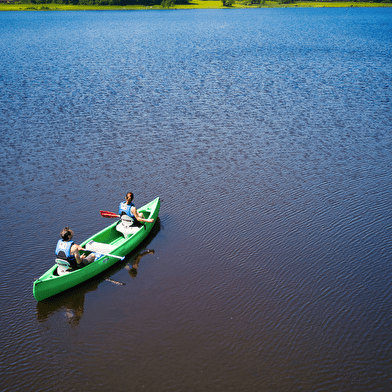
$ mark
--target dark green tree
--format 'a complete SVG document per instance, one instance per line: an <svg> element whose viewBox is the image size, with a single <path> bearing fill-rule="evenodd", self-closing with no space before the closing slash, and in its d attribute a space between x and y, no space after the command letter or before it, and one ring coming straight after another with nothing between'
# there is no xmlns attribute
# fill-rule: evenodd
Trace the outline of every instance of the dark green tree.
<svg viewBox="0 0 392 392"><path fill-rule="evenodd" d="M163 0L161 4L162 7L165 8L170 8L174 6L176 2L176 0Z"/></svg>

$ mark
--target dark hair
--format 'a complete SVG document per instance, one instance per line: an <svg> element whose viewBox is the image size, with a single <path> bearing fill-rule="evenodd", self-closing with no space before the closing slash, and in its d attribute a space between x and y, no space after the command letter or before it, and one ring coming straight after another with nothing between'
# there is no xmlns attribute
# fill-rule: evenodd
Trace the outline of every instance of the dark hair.
<svg viewBox="0 0 392 392"><path fill-rule="evenodd" d="M126 199L127 201L129 196L130 198L131 203L134 197L134 194L132 192L128 192L126 195L125 199Z"/></svg>
<svg viewBox="0 0 392 392"><path fill-rule="evenodd" d="M70 240L73 236L73 232L69 227L65 227L60 233L61 238L65 241L66 241Z"/></svg>

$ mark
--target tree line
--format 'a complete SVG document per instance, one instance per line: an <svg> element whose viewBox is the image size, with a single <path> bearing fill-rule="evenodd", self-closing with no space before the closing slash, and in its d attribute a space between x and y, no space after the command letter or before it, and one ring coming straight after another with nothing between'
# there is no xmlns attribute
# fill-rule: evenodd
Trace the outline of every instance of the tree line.
<svg viewBox="0 0 392 392"><path fill-rule="evenodd" d="M176 4L189 4L189 0L20 0L20 3L39 4L49 4L56 3L54 4L75 5L101 5L105 6L109 5L122 6L130 5L143 6L151 6L160 5L168 8L172 7Z"/></svg>
<svg viewBox="0 0 392 392"><path fill-rule="evenodd" d="M173 7L177 4L189 4L189 0L20 0L21 3L42 4L55 3L69 5L109 5L124 6L128 5L145 6L154 6L159 5L165 8L169 8ZM230 7L234 5L234 3L238 3L250 5L264 5L267 0L221 0L223 6ZM274 0L279 4L283 4L298 3L298 0ZM365 2L386 3L391 3L392 0L360 0ZM326 2L342 1L340 0L323 0ZM313 0L306 0L311 1Z"/></svg>

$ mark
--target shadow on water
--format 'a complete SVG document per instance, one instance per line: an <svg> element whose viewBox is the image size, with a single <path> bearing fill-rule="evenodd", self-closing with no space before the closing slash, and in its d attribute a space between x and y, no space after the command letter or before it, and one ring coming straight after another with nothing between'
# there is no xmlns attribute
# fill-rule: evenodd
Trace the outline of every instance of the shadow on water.
<svg viewBox="0 0 392 392"><path fill-rule="evenodd" d="M157 235L161 229L161 225L159 217L158 217L153 229L143 242L133 251L128 254L124 260L116 264L101 274L78 286L50 298L37 302L37 321L44 322L53 314L57 312L61 309L65 309L68 321L71 326L77 326L84 312L85 294L97 290L100 283L107 281L119 285L125 285L125 283L109 278L125 267L132 278L136 278L137 272L141 258L148 254L154 254L156 251L146 248Z"/></svg>
<svg viewBox="0 0 392 392"><path fill-rule="evenodd" d="M133 257L133 258L132 262L129 262L125 267L128 271L130 275L132 278L136 278L137 272L137 270L139 266L140 261L142 257L148 254L154 254L155 252L156 251L152 250L147 249L145 250ZM118 285L118 282L113 281L113 283L117 283Z"/></svg>

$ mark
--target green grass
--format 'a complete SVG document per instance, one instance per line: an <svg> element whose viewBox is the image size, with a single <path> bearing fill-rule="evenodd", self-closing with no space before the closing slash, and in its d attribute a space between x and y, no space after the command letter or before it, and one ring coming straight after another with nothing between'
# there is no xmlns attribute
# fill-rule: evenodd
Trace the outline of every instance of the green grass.
<svg viewBox="0 0 392 392"><path fill-rule="evenodd" d="M0 11L12 11L57 10L65 11L70 10L141 10L162 9L162 6L109 6L87 5L68 5L52 3L50 4L14 4L0 3ZM300 7L391 7L392 3L381 3L359 2L349 1L351 2L322 2L300 1L296 3L288 4L278 4L278 2L268 1L263 5L248 5L245 1L241 2L239 1L230 8L277 8ZM192 0L188 5L176 5L170 9L219 9L228 8L222 6L222 1L218 0Z"/></svg>

